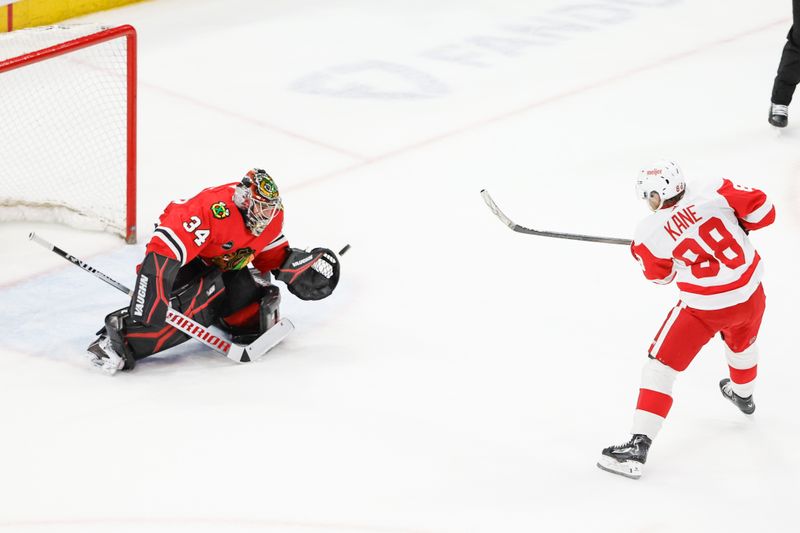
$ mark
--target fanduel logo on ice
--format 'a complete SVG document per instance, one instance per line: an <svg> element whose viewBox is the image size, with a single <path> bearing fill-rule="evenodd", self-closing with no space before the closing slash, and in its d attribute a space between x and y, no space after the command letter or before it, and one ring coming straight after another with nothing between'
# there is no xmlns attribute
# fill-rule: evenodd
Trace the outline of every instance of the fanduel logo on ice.
<svg viewBox="0 0 800 533"><path fill-rule="evenodd" d="M136 302L134 308L134 315L138 316L142 316L144 311L144 306L148 283L149 281L147 276L140 276L140 281L136 297Z"/></svg>
<svg viewBox="0 0 800 533"><path fill-rule="evenodd" d="M475 83L464 84L465 75L488 80L496 75L488 69L502 67L510 61L519 61L526 56L544 55L540 50L580 40L589 41L592 32L604 31L615 25L641 21L647 10L673 8L686 0L575 0L571 2L549 2L555 6L544 11L531 11L527 14L522 10L515 18L497 22L491 27L447 41L442 41L422 50L409 50L406 58L400 62L386 60L380 57L334 65L305 75L291 83L291 89L296 92L342 98L389 100L417 100L445 97L459 88L473 87Z"/></svg>

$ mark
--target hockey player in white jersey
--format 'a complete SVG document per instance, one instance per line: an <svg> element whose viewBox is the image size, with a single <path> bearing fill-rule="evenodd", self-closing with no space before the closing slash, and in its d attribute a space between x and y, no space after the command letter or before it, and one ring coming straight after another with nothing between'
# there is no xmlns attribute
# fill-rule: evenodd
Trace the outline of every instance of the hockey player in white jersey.
<svg viewBox="0 0 800 533"><path fill-rule="evenodd" d="M730 376L719 383L722 394L748 416L756 410L753 395L758 359L757 337L765 305L765 297L761 282L763 268L761 259L748 237L749 232L770 225L775 220L775 209L763 191L733 184L729 179L721 179L703 186L699 184L688 187L676 162L663 160L641 170L636 185L637 195L646 201L653 212L638 225L631 247L632 254L639 262L647 279L661 285L675 281L680 292L680 301L671 309L649 348L649 358L644 365L630 442L603 449L598 465L602 469L632 478L640 478L650 445L660 429L672 405L672 386L679 372L685 370L702 347L719 332L724 342Z"/></svg>

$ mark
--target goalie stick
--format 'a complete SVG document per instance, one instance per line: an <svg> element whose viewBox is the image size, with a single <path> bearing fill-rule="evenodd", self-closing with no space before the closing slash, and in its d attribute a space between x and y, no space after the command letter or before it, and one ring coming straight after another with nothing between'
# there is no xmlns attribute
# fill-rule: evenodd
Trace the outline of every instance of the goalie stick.
<svg viewBox="0 0 800 533"><path fill-rule="evenodd" d="M215 334L209 329L170 307L166 316L166 322L183 333L201 342L215 351L238 363L253 361L260 358L287 336L294 328L292 322L284 318L250 344L245 346L236 344ZM68 253L32 232L29 235L29 239L47 248L76 266L98 278L127 295L131 295L132 291L122 284L114 280L107 275Z"/></svg>
<svg viewBox="0 0 800 533"><path fill-rule="evenodd" d="M498 207L487 190L483 189L481 192L481 196L491 211L506 225L515 232L526 234L548 237L583 241L604 243L625 245L629 245L633 242L629 239L610 237L603 237L579 234L568 233L537 230L518 225L506 216Z"/></svg>

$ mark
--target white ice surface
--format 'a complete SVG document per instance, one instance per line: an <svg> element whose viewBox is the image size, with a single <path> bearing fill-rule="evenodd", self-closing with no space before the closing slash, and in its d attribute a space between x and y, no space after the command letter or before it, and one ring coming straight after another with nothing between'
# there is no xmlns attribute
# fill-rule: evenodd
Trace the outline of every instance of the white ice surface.
<svg viewBox="0 0 800 533"><path fill-rule="evenodd" d="M235 365L192 342L141 362L134 371L109 378L90 369L81 355L106 313L125 304L124 296L26 239L32 229L129 286L144 245L125 246L113 236L27 223L0 225L0 429L0 531L82 532L476 532L748 532L800 530L795 509L800 480L797 347L800 178L800 110L782 132L765 121L772 82L791 17L788 1L690 0L489 1L156 0L83 18L137 26L140 39L139 224L142 244L165 203L262 166L277 178L286 202L286 234L296 246L352 244L336 294L313 304L285 296L282 310L298 329L258 364ZM640 482L609 475L594 466L601 447L627 439L647 346L677 297L675 288L648 284L625 247L529 237L508 231L485 207L478 192L487 187L511 219L536 228L626 237L647 210L632 194L637 167L661 154L678 158L690 180L723 176L769 191L779 211L776 225L751 235L765 262L768 306L762 331L756 415L749 421L720 397L716 382L727 373L721 342L715 338L678 379L673 407Z"/></svg>

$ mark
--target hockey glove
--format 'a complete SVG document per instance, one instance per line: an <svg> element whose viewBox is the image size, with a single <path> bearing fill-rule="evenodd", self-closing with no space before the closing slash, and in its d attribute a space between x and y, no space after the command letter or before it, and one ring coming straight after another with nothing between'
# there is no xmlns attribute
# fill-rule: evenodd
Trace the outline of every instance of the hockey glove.
<svg viewBox="0 0 800 533"><path fill-rule="evenodd" d="M169 299L173 284L181 265L179 261L151 252L146 255L139 271L129 307L130 318L133 322L148 325L161 325L165 323Z"/></svg>
<svg viewBox="0 0 800 533"><path fill-rule="evenodd" d="M334 252L325 248L315 248L309 252L299 249L289 248L287 257L279 269L272 272L276 279L285 282L289 291L302 300L320 300L330 295L338 284L340 272L340 265Z"/></svg>

